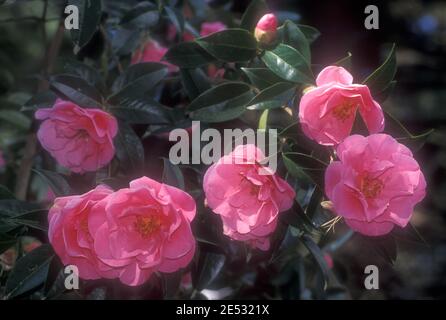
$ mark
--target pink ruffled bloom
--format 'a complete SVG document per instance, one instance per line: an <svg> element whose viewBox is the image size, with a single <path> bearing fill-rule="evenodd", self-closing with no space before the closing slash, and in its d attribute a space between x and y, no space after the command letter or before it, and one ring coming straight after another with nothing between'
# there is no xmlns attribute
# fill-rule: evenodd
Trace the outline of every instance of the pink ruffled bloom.
<svg viewBox="0 0 446 320"><path fill-rule="evenodd" d="M80 277L84 279L98 279L104 277L110 278L114 277L113 268L101 263L94 250L94 240L89 231L89 224L88 220L94 206L113 192L112 190L104 186L98 186L93 190L85 194L81 195L62 197L56 198L52 207L50 208L48 216L49 224L48 236L51 244L64 265L75 265L78 269Z"/></svg>
<svg viewBox="0 0 446 320"><path fill-rule="evenodd" d="M410 219L415 205L425 197L426 182L418 164L409 149L387 134L374 134L367 137L359 135L353 135L345 139L337 148L337 154L339 161L332 162L328 167L325 174L325 191L327 196L333 203L334 212L343 217L348 225L354 230L369 236L379 236L389 233L393 228L395 224L401 227L405 227Z"/></svg>
<svg viewBox="0 0 446 320"><path fill-rule="evenodd" d="M299 113L299 117L303 132L310 138L323 145L331 146L339 144L350 134L358 110L370 133L377 133L382 131L384 127L384 119L383 112L379 104L373 99L367 85L353 84L353 78L351 74L342 67L330 66L323 69L319 74L316 80L317 87L311 89L305 92L300 102Z"/></svg>
<svg viewBox="0 0 446 320"><path fill-rule="evenodd" d="M141 63L146 62L159 62L165 64L170 72L174 72L178 71L178 67L162 60L162 59L168 50L168 48L164 47L155 40L149 40L142 49L136 50L133 55L131 60L131 64Z"/></svg>
<svg viewBox="0 0 446 320"><path fill-rule="evenodd" d="M269 169L260 164L265 158L261 150L254 145L238 145L232 153L223 157L209 168L204 177L203 187L206 197L207 205L212 209L214 213L219 214L222 220L224 234L235 240L244 241L264 251L268 250L270 246L269 236L273 233L277 225L278 214L291 208L295 195L294 190L282 179L274 174L264 174Z"/></svg>
<svg viewBox="0 0 446 320"><path fill-rule="evenodd" d="M264 15L258 22L255 28L254 34L256 39L260 42L265 44L269 44L273 42L276 38L277 33L278 21L274 14L269 13Z"/></svg>
<svg viewBox="0 0 446 320"><path fill-rule="evenodd" d="M113 143L113 138L117 134L118 128L116 119L111 115L99 109L82 108L72 102L68 101L57 100L55 104L52 108L39 109L34 116L40 120L44 120L37 133L38 138L43 148L49 152L58 162L58 163L76 173L83 173L89 171L94 171L108 164L114 156L115 150Z"/></svg>
<svg viewBox="0 0 446 320"><path fill-rule="evenodd" d="M196 244L190 225L196 213L196 207L194 199L188 194L179 189L155 181L146 177L142 177L131 182L129 188L122 189L117 191L98 203L90 213L88 223L89 231L94 242L94 250L99 260L113 270L113 276L117 277L125 284L132 286L140 285L150 278L154 272L172 273L187 266L193 258Z"/></svg>

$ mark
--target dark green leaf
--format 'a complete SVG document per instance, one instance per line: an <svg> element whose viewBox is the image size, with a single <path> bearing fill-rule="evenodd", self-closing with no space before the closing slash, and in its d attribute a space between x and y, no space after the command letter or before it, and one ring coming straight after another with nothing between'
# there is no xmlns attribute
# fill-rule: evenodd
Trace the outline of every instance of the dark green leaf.
<svg viewBox="0 0 446 320"><path fill-rule="evenodd" d="M45 91L38 93L32 97L22 106L21 111L23 112L30 111L34 111L40 108L49 108L53 106L57 98L57 96L54 92L47 90L49 91Z"/></svg>
<svg viewBox="0 0 446 320"><path fill-rule="evenodd" d="M15 197L13 193L6 187L2 185L0 185L0 200L13 199L15 199Z"/></svg>
<svg viewBox="0 0 446 320"><path fill-rule="evenodd" d="M283 79L268 69L266 68L241 68L241 69L247 76L252 84L261 90L262 90L271 86L279 82L283 82Z"/></svg>
<svg viewBox="0 0 446 320"><path fill-rule="evenodd" d="M310 43L314 42L320 35L320 31L315 28L311 26L299 24L297 25L302 32Z"/></svg>
<svg viewBox="0 0 446 320"><path fill-rule="evenodd" d="M380 67L379 67L363 81L363 84L367 85L372 93L373 94L377 94L379 93L389 86L390 82L393 80L397 70L395 50L395 44L393 44L389 53L386 59Z"/></svg>
<svg viewBox="0 0 446 320"><path fill-rule="evenodd" d="M119 105L110 106L110 110L115 116L132 124L167 124L171 122L170 115L170 109L162 105L151 98L146 97L138 99L124 98L119 101Z"/></svg>
<svg viewBox="0 0 446 320"><path fill-rule="evenodd" d="M323 277L323 289L325 290L327 287L329 278L328 273L329 275L329 270L324 258L322 252L316 243L307 235L302 235L301 239L303 243L308 250L320 269L321 273Z"/></svg>
<svg viewBox="0 0 446 320"><path fill-rule="evenodd" d="M181 68L180 72L182 83L186 91L188 96L191 101L202 93L210 88L210 84L206 76L202 70L198 68L194 69L185 69Z"/></svg>
<svg viewBox="0 0 446 320"><path fill-rule="evenodd" d="M71 32L72 40L77 46L82 47L89 42L93 35L96 31L100 22L102 11L102 1L82 0L69 0L68 3L76 6L79 10L79 29L72 29Z"/></svg>
<svg viewBox="0 0 446 320"><path fill-rule="evenodd" d="M352 55L349 51L347 55L347 56L341 59L340 59L333 64L334 65L338 66L343 67L348 70L351 70L352 66Z"/></svg>
<svg viewBox="0 0 446 320"><path fill-rule="evenodd" d="M17 216L24 215L33 212L39 211L42 209L36 204L23 201L12 199L5 199L0 201L0 218L11 218Z"/></svg>
<svg viewBox="0 0 446 320"><path fill-rule="evenodd" d="M50 245L44 244L33 250L17 261L14 268L8 278L5 287L5 294L8 298L12 298L30 290L44 283L46 278L50 262L54 255L54 253Z"/></svg>
<svg viewBox="0 0 446 320"><path fill-rule="evenodd" d="M181 285L182 276L183 276L182 272L178 271L177 272L171 273L163 273L162 276L163 292L163 296L165 299L169 299L174 298L178 291Z"/></svg>
<svg viewBox="0 0 446 320"><path fill-rule="evenodd" d="M319 188L323 190L324 175L324 171L327 165L325 162L310 155L305 154L296 152L288 152L282 154L285 166L290 174L297 179L315 183Z"/></svg>
<svg viewBox="0 0 446 320"><path fill-rule="evenodd" d="M396 80L392 80L387 87L377 94L375 94L373 98L377 101L382 104L392 93L397 83L397 81Z"/></svg>
<svg viewBox="0 0 446 320"><path fill-rule="evenodd" d="M208 122L221 122L230 120L238 117L246 111L245 105L253 98L253 93L249 85L239 82L228 82L212 88L206 91L191 102L187 110L189 112L192 119Z"/></svg>
<svg viewBox="0 0 446 320"><path fill-rule="evenodd" d="M292 47L298 51L304 58L307 64L311 66L311 54L309 42L303 33L298 26L291 21L287 20L278 30L282 38L282 42Z"/></svg>
<svg viewBox="0 0 446 320"><path fill-rule="evenodd" d="M84 107L101 108L102 97L95 87L88 84L84 79L77 77L69 75L59 75L51 78L50 83L52 88L56 90L56 92L61 94L79 106Z"/></svg>
<svg viewBox="0 0 446 320"><path fill-rule="evenodd" d="M144 167L144 149L140 139L129 125L123 122L119 122L119 130L117 135L114 140L114 144L116 149L116 156L120 162L121 167L124 171L129 172L137 172Z"/></svg>
<svg viewBox="0 0 446 320"><path fill-rule="evenodd" d="M4 234L0 233L0 255L4 253L4 252L12 247L16 244L17 241L18 240L13 237L7 234Z"/></svg>
<svg viewBox="0 0 446 320"><path fill-rule="evenodd" d="M266 50L261 58L267 67L278 76L286 80L297 83L314 83L311 71L305 59L300 53L290 46L283 44L279 44L274 50Z"/></svg>
<svg viewBox="0 0 446 320"><path fill-rule="evenodd" d="M155 5L147 1L143 1L145 2L140 3L133 8L125 14L120 23L126 27L141 29L146 29L154 26L158 23L159 19L159 12Z"/></svg>
<svg viewBox="0 0 446 320"><path fill-rule="evenodd" d="M196 42L182 42L173 47L168 50L163 59L169 62L182 68L194 68L202 66L216 61L217 59L210 54L205 50Z"/></svg>
<svg viewBox="0 0 446 320"><path fill-rule="evenodd" d="M31 124L31 120L25 115L19 111L15 110L10 110L6 109L4 110L0 110L0 121L4 121L12 125L21 130L27 130L29 129Z"/></svg>
<svg viewBox="0 0 446 320"><path fill-rule="evenodd" d="M247 108L251 110L259 110L277 108L284 106L294 96L296 89L296 85L292 83L284 82L279 82L263 90L257 95L247 104Z"/></svg>
<svg viewBox="0 0 446 320"><path fill-rule="evenodd" d="M182 34L184 31L184 25L185 23L183 15L177 9L166 6L164 8L170 20L175 27L179 34Z"/></svg>
<svg viewBox="0 0 446 320"><path fill-rule="evenodd" d="M65 73L71 75L84 79L89 85L94 86L101 88L102 86L102 78L99 71L88 65L80 61L70 59L66 59L62 61L63 68Z"/></svg>
<svg viewBox="0 0 446 320"><path fill-rule="evenodd" d="M253 35L248 31L241 29L228 29L214 33L208 36L197 39L196 42L203 48L213 56L219 60L227 62L243 62L251 60L256 55L257 43Z"/></svg>
<svg viewBox="0 0 446 320"><path fill-rule="evenodd" d="M240 28L253 32L258 22L263 16L269 12L269 10L265 0L252 0L245 11L242 17Z"/></svg>
<svg viewBox="0 0 446 320"><path fill-rule="evenodd" d="M165 158L163 158L164 163L164 167L162 179L163 182L169 185L185 190L185 183L183 175L178 165L175 165L171 163L169 159Z"/></svg>
<svg viewBox="0 0 446 320"><path fill-rule="evenodd" d="M70 186L64 176L56 172L40 169L33 169L33 171L41 177L49 186L53 192L56 196L66 196L72 194L72 191Z"/></svg>
<svg viewBox="0 0 446 320"><path fill-rule="evenodd" d="M121 75L114 82L112 89L115 94L108 98L108 102L112 104L119 104L121 99L128 98L132 99L141 97L145 93L157 84L167 75L168 71L166 65L160 63L150 62L140 63L132 65Z"/></svg>
<svg viewBox="0 0 446 320"><path fill-rule="evenodd" d="M192 279L195 291L200 291L206 288L218 275L222 269L225 263L226 258L225 255L217 251L212 250L210 249L215 247L204 243L200 243L200 254L198 262L195 268L192 273Z"/></svg>

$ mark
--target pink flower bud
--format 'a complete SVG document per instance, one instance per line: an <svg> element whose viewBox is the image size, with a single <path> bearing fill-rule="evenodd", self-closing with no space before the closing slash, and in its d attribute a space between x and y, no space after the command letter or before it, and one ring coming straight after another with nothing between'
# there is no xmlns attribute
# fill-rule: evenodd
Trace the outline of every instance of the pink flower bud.
<svg viewBox="0 0 446 320"><path fill-rule="evenodd" d="M256 38L258 42L260 42L264 44L270 44L275 40L277 32L277 28L278 22L276 16L273 14L266 14L259 20L256 26L255 31L255 38Z"/></svg>

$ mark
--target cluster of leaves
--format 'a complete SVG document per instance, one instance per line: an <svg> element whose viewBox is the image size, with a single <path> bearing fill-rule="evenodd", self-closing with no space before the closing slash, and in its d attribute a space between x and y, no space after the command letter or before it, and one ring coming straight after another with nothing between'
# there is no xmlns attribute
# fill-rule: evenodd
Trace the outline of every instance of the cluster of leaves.
<svg viewBox="0 0 446 320"><path fill-rule="evenodd" d="M70 100L83 107L102 108L119 118L119 133L115 139L116 157L108 167L93 174L77 175L64 173L41 151L34 164L33 177L42 188L46 183L57 196L83 193L101 182L117 188L126 186L131 179L144 175L157 177L192 194L198 203L198 215L193 226L199 249L190 268L171 275L158 275L142 288L130 290L112 281L95 281L82 283L80 291L66 292L63 285L64 277L61 264L49 245L45 244L26 255L20 255L12 271L2 276L2 294L6 297L65 298L200 297L204 289L228 287L231 297L282 298L322 298L345 294L340 283L328 267L324 255L345 243L353 233L348 231L331 242L327 241L327 227L333 226L332 215L320 206L323 199L323 174L332 156L329 149L321 147L305 137L299 127L295 112L304 88L315 84L310 45L320 34L315 28L295 23L293 14L282 22L276 43L267 49L259 47L253 35L255 24L269 10L264 0L253 0L238 21L222 7L203 9L205 5L199 1L103 1L69 0L80 8L80 29L71 32L76 59L61 59L56 72L48 77L49 90L38 92L23 104L21 111L10 109L0 111L0 120L22 126L22 133L31 130L32 114L39 108L51 106L57 97ZM265 253L252 250L242 243L233 242L222 235L221 221L205 206L201 185L205 167L200 165L173 165L167 160L168 148L160 136L174 128L191 126L191 120L201 120L202 126L227 127L276 128L279 132L279 172L295 189L297 194L293 208L280 216L280 224L273 236L271 250ZM0 254L14 245L20 254L20 237L29 233L45 240L47 203L28 197L27 201L19 200L4 186L0 186ZM181 68L178 74L169 74L165 64L152 62L130 65L130 55L149 37L164 41L163 32L169 23L175 26L178 35L163 59ZM395 85L396 64L394 45L383 63L365 81L378 101L383 102ZM196 35L199 24L208 16L224 19L228 29L187 42L179 41L186 30ZM427 135L415 136L408 131L391 115L387 113L387 131L416 150ZM391 261L396 257L395 235L385 239L363 240ZM225 68L224 79L208 79L205 68L211 64ZM191 272L193 289L189 292L180 286L182 275ZM349 68L352 55L333 63ZM187 22L182 13L185 7L194 13L194 18ZM358 119L354 132L362 133L365 126ZM161 176L157 176L161 166L165 166Z"/></svg>

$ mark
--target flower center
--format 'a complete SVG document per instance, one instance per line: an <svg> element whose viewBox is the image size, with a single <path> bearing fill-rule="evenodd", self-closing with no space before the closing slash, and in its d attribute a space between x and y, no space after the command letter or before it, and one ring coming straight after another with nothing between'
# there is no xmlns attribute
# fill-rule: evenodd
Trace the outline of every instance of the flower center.
<svg viewBox="0 0 446 320"><path fill-rule="evenodd" d="M161 225L161 221L159 217L150 215L152 216L137 216L135 221L134 224L135 230L140 234L142 238L148 238L153 234L159 230Z"/></svg>
<svg viewBox="0 0 446 320"><path fill-rule="evenodd" d="M355 110L355 104L351 101L347 101L335 107L332 111L335 118L343 122L348 119L352 116Z"/></svg>
<svg viewBox="0 0 446 320"><path fill-rule="evenodd" d="M376 178L371 178L367 176L361 180L360 187L360 189L363 194L366 198L373 198L379 195L383 189L384 185L382 181Z"/></svg>

